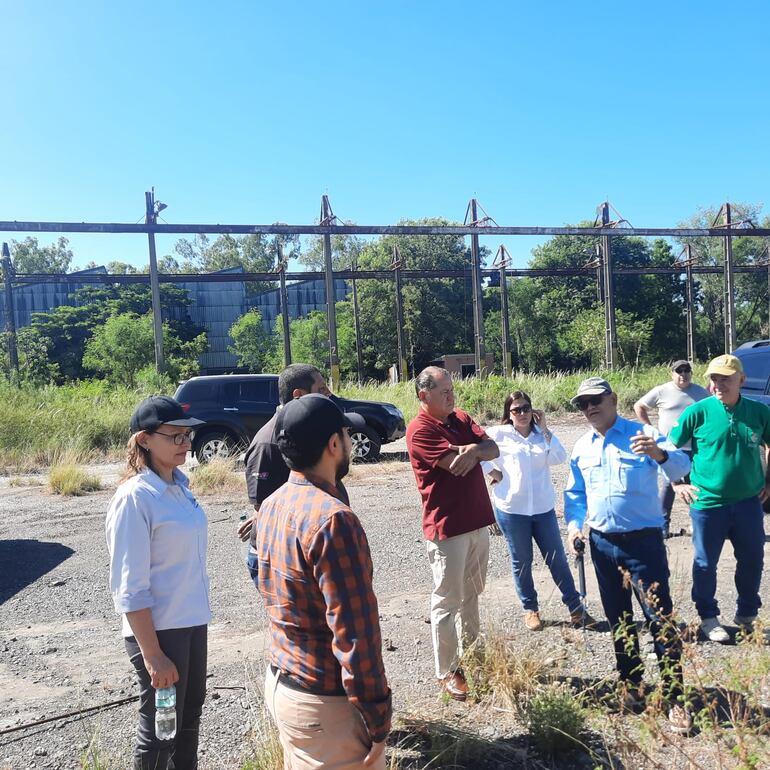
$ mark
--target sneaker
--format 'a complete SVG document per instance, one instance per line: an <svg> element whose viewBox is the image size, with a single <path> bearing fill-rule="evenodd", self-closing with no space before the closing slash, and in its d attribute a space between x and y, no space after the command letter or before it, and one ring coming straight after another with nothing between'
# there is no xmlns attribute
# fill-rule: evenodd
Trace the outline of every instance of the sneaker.
<svg viewBox="0 0 770 770"><path fill-rule="evenodd" d="M730 636L721 624L717 616L712 618L705 618L701 620L700 629L704 636L710 641L723 644L730 642Z"/></svg>
<svg viewBox="0 0 770 770"><path fill-rule="evenodd" d="M573 628L578 628L595 629L600 623L584 609L579 609L570 613L570 622Z"/></svg>
<svg viewBox="0 0 770 770"><path fill-rule="evenodd" d="M524 623L527 628L532 631L537 631L542 630L543 624L538 611L526 610L524 613Z"/></svg>
<svg viewBox="0 0 770 770"><path fill-rule="evenodd" d="M749 634L753 632L755 622L757 617L756 615L748 616L744 616L736 614L733 620L736 626L745 634Z"/></svg>
<svg viewBox="0 0 770 770"><path fill-rule="evenodd" d="M692 718L688 710L683 705L673 705L668 712L668 721L671 731L677 734L688 735L692 728Z"/></svg>

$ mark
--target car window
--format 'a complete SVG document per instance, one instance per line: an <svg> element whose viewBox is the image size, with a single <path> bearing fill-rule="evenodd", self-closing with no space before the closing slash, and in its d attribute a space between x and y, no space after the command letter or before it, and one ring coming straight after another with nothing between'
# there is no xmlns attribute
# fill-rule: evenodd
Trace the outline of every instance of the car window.
<svg viewBox="0 0 770 770"><path fill-rule="evenodd" d="M193 402L197 403L205 401L216 401L219 384L214 381L202 380L204 381L191 381L183 384L179 389L175 397L178 400L184 402Z"/></svg>
<svg viewBox="0 0 770 770"><path fill-rule="evenodd" d="M770 351L764 351L760 354L748 355L741 358L741 362L743 366L746 377L744 388L748 390L764 393L766 389L770 375Z"/></svg>
<svg viewBox="0 0 770 770"><path fill-rule="evenodd" d="M271 402L271 381L267 379L264 380L246 381L240 383L240 398L244 401Z"/></svg>
<svg viewBox="0 0 770 770"><path fill-rule="evenodd" d="M234 381L232 382L226 382L222 384L222 394L224 403L233 404L240 400L240 396L239 383Z"/></svg>

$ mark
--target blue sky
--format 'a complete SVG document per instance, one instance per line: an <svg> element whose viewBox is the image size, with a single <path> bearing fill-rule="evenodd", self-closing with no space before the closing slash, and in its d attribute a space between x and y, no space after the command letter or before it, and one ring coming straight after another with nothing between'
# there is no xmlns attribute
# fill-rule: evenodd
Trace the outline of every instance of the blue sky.
<svg viewBox="0 0 770 770"><path fill-rule="evenodd" d="M730 200L764 203L770 170L770 67L765 49L770 3L652 2L630 4L395 2L382 3L134 2L3 2L0 143L0 220L140 221L144 213L144 191L154 185L168 222L307 223L317 219L321 193L328 193L336 215L359 224L394 223L403 218L434 216L462 219L468 199L474 195L500 225L556 225L591 218L596 205L607 197L634 226L672 226L702 207ZM115 259L146 264L146 239L142 236L69 236L78 265ZM525 265L533 240L508 240L516 265ZM175 239L160 239L159 254L169 253Z"/></svg>

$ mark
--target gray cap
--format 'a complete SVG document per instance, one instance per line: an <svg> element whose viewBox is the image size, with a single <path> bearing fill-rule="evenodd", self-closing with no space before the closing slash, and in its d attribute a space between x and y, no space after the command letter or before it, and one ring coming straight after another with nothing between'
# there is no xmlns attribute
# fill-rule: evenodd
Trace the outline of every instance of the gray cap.
<svg viewBox="0 0 770 770"><path fill-rule="evenodd" d="M612 393L612 389L609 383L605 379L598 377L589 377L581 382L578 388L576 396L571 399L571 404L576 405L579 398L586 396Z"/></svg>
<svg viewBox="0 0 770 770"><path fill-rule="evenodd" d="M671 371L675 371L677 369L681 366L687 366L691 368L691 363L687 360L681 359L673 362L671 366Z"/></svg>

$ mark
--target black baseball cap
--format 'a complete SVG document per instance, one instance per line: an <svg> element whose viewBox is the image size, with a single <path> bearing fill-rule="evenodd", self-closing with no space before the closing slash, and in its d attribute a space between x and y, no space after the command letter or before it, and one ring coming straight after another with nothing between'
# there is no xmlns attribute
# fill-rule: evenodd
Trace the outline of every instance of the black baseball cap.
<svg viewBox="0 0 770 770"><path fill-rule="evenodd" d="M685 366L691 369L693 368L688 360L681 359L673 362L671 366L671 371L675 371L679 368Z"/></svg>
<svg viewBox="0 0 770 770"><path fill-rule="evenodd" d="M186 427L192 427L203 424L204 421L186 415L181 404L171 397L165 396L150 396L142 401L136 408L130 420L130 429L132 433L143 431L154 431L163 424Z"/></svg>
<svg viewBox="0 0 770 770"><path fill-rule="evenodd" d="M367 424L360 415L350 412L344 412L329 398L319 393L311 393L291 401L282 408L278 415L276 437L280 449L282 442L288 441L301 453L311 452L324 446L332 435L345 427L355 430L363 430Z"/></svg>

